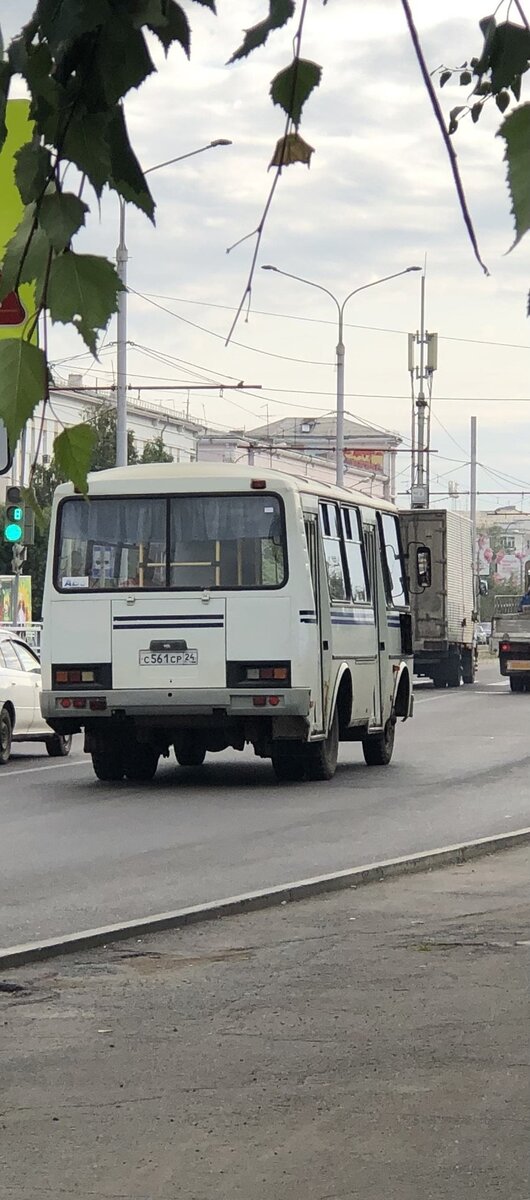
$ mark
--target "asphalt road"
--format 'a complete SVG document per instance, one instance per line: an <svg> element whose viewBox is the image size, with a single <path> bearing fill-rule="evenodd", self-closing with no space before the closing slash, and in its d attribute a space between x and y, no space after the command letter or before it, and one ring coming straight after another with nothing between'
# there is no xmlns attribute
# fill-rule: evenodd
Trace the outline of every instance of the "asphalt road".
<svg viewBox="0 0 530 1200"><path fill-rule="evenodd" d="M482 663L477 685L454 692L418 687L414 720L398 727L393 763L387 768L366 768L358 745L345 745L335 779L326 784L276 784L269 762L254 759L253 753L210 755L202 768L182 769L172 760L162 760L154 783L147 785L103 785L94 778L89 758L76 745L70 759L53 762L38 748L16 747L11 761L0 773L0 943L2 947L215 899L266 886L530 825L529 764L530 695L512 695L494 663Z"/></svg>

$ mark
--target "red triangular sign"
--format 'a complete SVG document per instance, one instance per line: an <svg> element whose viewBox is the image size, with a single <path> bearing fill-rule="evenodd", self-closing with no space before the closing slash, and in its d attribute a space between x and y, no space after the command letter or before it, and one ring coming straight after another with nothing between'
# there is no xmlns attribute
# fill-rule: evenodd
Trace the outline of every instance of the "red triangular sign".
<svg viewBox="0 0 530 1200"><path fill-rule="evenodd" d="M21 302L17 292L13 291L6 295L4 299L0 302L0 326L18 326L24 323L27 318L26 310Z"/></svg>

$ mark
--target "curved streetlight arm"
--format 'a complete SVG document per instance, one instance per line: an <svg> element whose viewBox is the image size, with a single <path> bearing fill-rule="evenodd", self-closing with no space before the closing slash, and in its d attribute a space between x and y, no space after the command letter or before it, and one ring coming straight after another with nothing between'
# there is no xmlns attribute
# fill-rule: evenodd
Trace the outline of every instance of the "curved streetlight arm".
<svg viewBox="0 0 530 1200"><path fill-rule="evenodd" d="M410 272L419 271L423 268L416 266L412 266L405 269L385 277L383 277L353 290L347 295L341 306L342 315L348 302L352 297L360 292L368 289L381 283L386 282Z"/></svg>
<svg viewBox="0 0 530 1200"><path fill-rule="evenodd" d="M126 466L128 461L127 415L127 271L128 253L126 243L126 201L120 196L119 242L116 253L116 262L117 270L122 286L117 299L117 373L116 377L117 391L116 450L116 466ZM229 139L217 139L195 150L154 165L143 171L145 175L192 157L210 149L233 144Z"/></svg>
<svg viewBox="0 0 530 1200"><path fill-rule="evenodd" d="M336 350L337 395L336 414L336 481L338 486L343 486L344 470L344 376L345 350L343 338L344 310L349 300L356 294L382 283L386 282L410 272L422 270L420 266L413 266L353 289L341 303L331 291L322 285L285 271L272 265L264 265L261 269L270 270L323 292L333 300L336 306L338 315L338 338Z"/></svg>
<svg viewBox="0 0 530 1200"><path fill-rule="evenodd" d="M312 287L323 292L331 298L334 302L340 316L341 307L340 303L336 296L328 289L322 285L285 271L272 265L263 265L261 269L273 271L284 276Z"/></svg>

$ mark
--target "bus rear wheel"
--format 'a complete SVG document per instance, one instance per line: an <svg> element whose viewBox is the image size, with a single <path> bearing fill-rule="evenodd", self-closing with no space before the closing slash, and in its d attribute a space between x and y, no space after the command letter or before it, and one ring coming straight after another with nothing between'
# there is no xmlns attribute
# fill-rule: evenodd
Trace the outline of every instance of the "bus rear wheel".
<svg viewBox="0 0 530 1200"><path fill-rule="evenodd" d="M306 772L308 780L315 781L328 781L334 776L337 766L339 742L339 724L338 711L336 707L327 737L321 741L308 744L305 747Z"/></svg>
<svg viewBox="0 0 530 1200"><path fill-rule="evenodd" d="M113 747L101 745L94 748L91 752L92 763L94 772L98 779L103 782L117 782L122 780L124 775L124 764L123 757L119 749Z"/></svg>
<svg viewBox="0 0 530 1200"><path fill-rule="evenodd" d="M132 782L146 782L152 780L156 772L160 755L152 746L141 743L134 743L127 749L125 757L124 772L127 779Z"/></svg>
<svg viewBox="0 0 530 1200"><path fill-rule="evenodd" d="M174 747L174 751L177 762L184 767L197 767L202 765L205 759L206 749L203 739L191 735L185 743L175 742Z"/></svg>
<svg viewBox="0 0 530 1200"><path fill-rule="evenodd" d="M302 753L303 747L299 742L293 741L280 741L273 742L271 754L272 766L278 782L292 782L301 781L305 774L305 765Z"/></svg>
<svg viewBox="0 0 530 1200"><path fill-rule="evenodd" d="M380 733L368 735L362 742L363 753L367 766L385 766L389 764L392 758L395 738L395 721L392 719L386 723L384 730Z"/></svg>

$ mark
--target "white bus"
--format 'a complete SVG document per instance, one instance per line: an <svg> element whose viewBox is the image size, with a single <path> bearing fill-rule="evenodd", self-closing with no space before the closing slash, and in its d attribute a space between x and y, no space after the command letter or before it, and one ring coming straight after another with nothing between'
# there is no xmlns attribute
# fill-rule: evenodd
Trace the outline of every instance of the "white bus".
<svg viewBox="0 0 530 1200"><path fill-rule="evenodd" d="M270 758L278 780L329 780L335 772L339 741L361 741L367 765L387 765L392 757L396 721L412 713L412 632L397 512L388 502L273 471L241 466L196 463L131 466L90 475L88 501L68 484L58 488L54 500L44 599L42 649L42 714L57 733L85 732L85 746L99 780L148 780L154 776L160 756L173 752L181 766L199 766L207 753L252 745L257 756Z"/></svg>

